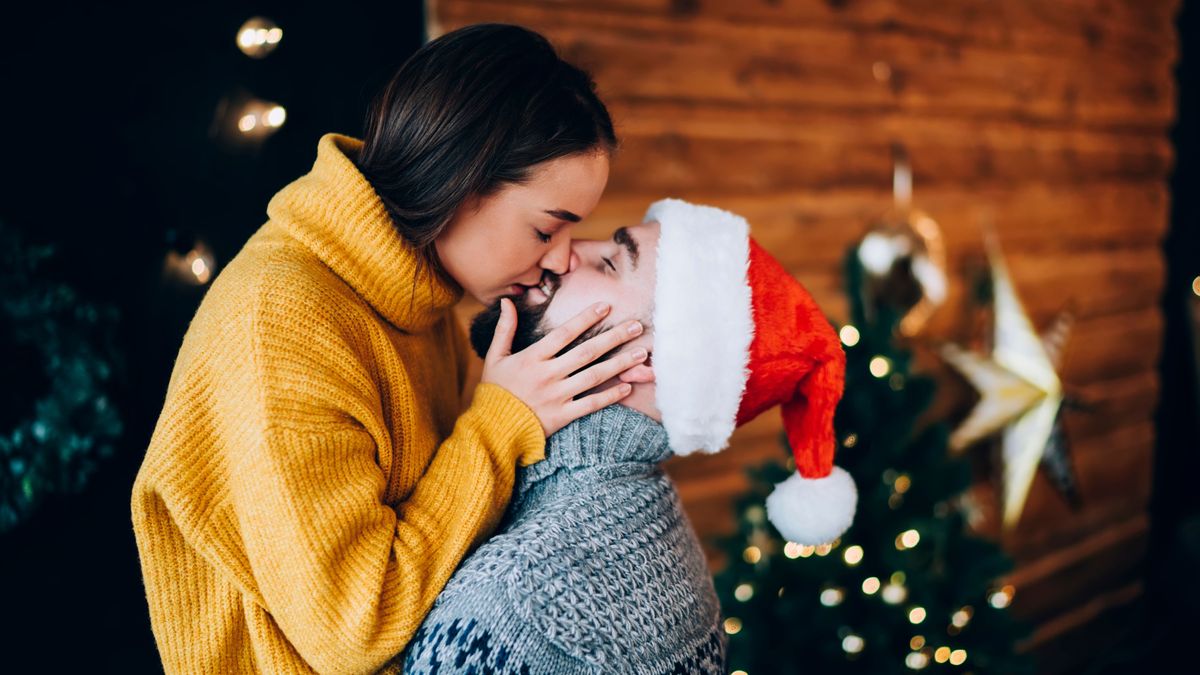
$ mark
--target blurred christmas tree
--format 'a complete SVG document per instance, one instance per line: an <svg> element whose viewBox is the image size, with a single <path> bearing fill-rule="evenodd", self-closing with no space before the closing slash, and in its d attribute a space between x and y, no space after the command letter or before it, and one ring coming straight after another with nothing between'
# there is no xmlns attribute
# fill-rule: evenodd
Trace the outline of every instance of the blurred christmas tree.
<svg viewBox="0 0 1200 675"><path fill-rule="evenodd" d="M1014 643L1028 634L1028 627L1009 616L1013 588L995 586L998 577L1011 569L1011 559L996 545L970 533L962 497L972 478L968 459L947 453L948 430L941 423L917 427L917 421L933 401L934 381L911 373L911 354L894 339L902 316L894 308L864 301L866 277L858 254L848 255L845 272L853 322L840 331L847 353L846 391L834 422L843 445L836 461L854 476L860 494L855 524L837 541L817 548L784 541L766 519L764 502L774 485L791 475L791 465L769 464L751 472L752 489L737 502L738 533L721 542L729 563L715 578L729 636L729 669L753 675L800 673L882 673L943 670L965 673L1032 673L1031 660L1014 653Z"/></svg>
<svg viewBox="0 0 1200 675"><path fill-rule="evenodd" d="M48 247L29 246L0 221L0 534L11 529L30 515L38 504L51 493L80 491L102 458L111 454L114 440L121 434L122 422L109 397L110 382L118 360L112 337L117 315L115 310L82 302L69 286L43 278L38 267L52 254Z"/></svg>

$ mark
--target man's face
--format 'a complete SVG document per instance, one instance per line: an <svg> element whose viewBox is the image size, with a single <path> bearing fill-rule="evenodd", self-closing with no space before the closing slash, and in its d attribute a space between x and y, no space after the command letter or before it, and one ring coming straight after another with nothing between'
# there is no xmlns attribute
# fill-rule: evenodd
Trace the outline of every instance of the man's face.
<svg viewBox="0 0 1200 675"><path fill-rule="evenodd" d="M608 240L573 240L569 271L561 277L546 273L544 281L550 296L538 288L532 288L519 297L511 297L518 311L518 332L513 341L512 352L520 351L596 302L608 302L613 308L606 320L579 338L572 346L601 331L631 319L638 319L647 328L642 337L625 345L637 343L647 347L653 332L651 321L656 275L657 248L660 228L656 221L631 226L618 228ZM499 312L497 301L472 321L471 340L476 351L482 358L490 344Z"/></svg>

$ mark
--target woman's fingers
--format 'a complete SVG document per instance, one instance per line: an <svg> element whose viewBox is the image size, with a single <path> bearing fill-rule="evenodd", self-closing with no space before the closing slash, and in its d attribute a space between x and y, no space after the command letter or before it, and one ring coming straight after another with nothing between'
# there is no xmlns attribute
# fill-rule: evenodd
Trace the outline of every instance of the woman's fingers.
<svg viewBox="0 0 1200 675"><path fill-rule="evenodd" d="M501 301L501 314L496 326L492 341L485 357L485 361L493 362L511 354L511 347L516 327L515 308L510 299L504 298Z"/></svg>
<svg viewBox="0 0 1200 675"><path fill-rule="evenodd" d="M564 383L566 396L572 397L596 387L619 375L636 364L642 363L647 357L647 353L644 348L639 347L618 353L611 358L596 364L568 378Z"/></svg>
<svg viewBox="0 0 1200 675"><path fill-rule="evenodd" d="M603 332L582 343L554 361L563 375L573 373L596 361L597 359L623 344L641 335L643 328L637 320L626 322Z"/></svg>
<svg viewBox="0 0 1200 675"><path fill-rule="evenodd" d="M584 310L568 321L553 329L537 342L524 351L530 351L540 359L550 359L608 314L612 307L606 303L597 303Z"/></svg>
<svg viewBox="0 0 1200 675"><path fill-rule="evenodd" d="M623 383L618 385L573 401L568 402L563 409L572 420L597 411L618 402L629 394L632 389L631 385Z"/></svg>

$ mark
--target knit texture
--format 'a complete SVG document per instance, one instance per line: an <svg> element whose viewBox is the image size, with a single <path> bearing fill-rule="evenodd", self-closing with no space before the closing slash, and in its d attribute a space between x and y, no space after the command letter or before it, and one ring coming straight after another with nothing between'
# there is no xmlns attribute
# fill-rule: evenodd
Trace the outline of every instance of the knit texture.
<svg viewBox="0 0 1200 675"><path fill-rule="evenodd" d="M409 675L469 673L576 675L604 673L687 674L724 673L725 640L720 627L719 607L702 550L671 483L658 464L671 455L665 427L639 412L617 403L579 419L552 435L546 446L546 461L520 470L518 493L499 533L470 556L456 572L405 653L397 659Z"/></svg>
<svg viewBox="0 0 1200 675"><path fill-rule="evenodd" d="M351 673L375 671L407 644L461 559L499 524L514 487L517 465L543 459L545 439L539 420L526 405L498 385L480 384L465 412L460 403L470 353L466 338L451 309L463 292L419 271L417 255L400 238L378 197L350 159L362 145L354 139L329 134L321 139L313 170L275 195L268 208L269 218L216 279L189 327L175 364L164 405L132 492L132 514L153 630L167 673Z"/></svg>

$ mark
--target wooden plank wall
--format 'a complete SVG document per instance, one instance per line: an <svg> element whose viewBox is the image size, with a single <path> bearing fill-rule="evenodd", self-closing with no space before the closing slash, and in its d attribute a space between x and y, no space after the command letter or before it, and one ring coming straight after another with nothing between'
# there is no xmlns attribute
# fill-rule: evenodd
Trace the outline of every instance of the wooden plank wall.
<svg viewBox="0 0 1200 675"><path fill-rule="evenodd" d="M1103 617L1140 595L1139 567L1145 553L1162 317L1158 307L1165 271L1159 246L1168 222L1167 176L1174 160L1166 132L1174 119L1177 0L437 0L428 6L431 36L475 22L496 21L528 25L549 37L570 60L591 70L614 116L623 145L601 205L577 236L606 236L617 225L637 222L649 201L669 195L717 204L747 216L755 237L811 289L833 318L845 318L838 260L891 200L891 142L902 142L912 155L916 204L942 223L952 279L949 300L928 328L929 338L964 339L967 271L981 264L980 221L990 216L1005 248L1013 278L1037 326L1042 327L1070 300L1078 316L1063 378L1071 390L1096 405L1095 413L1071 413L1067 421L1084 507L1073 513L1039 473L1017 531L1003 537L996 527L995 479L982 479L972 492L986 513L980 531L1001 540L1018 561L1016 610L1040 626L1031 644L1049 673L1078 660L1082 635L1094 640ZM701 535L725 531L732 526L731 499L746 487L741 468L780 455L778 415L770 412L736 433L732 450L716 456L673 461L669 466ZM970 406L970 392L960 381L943 376L947 412Z"/></svg>

